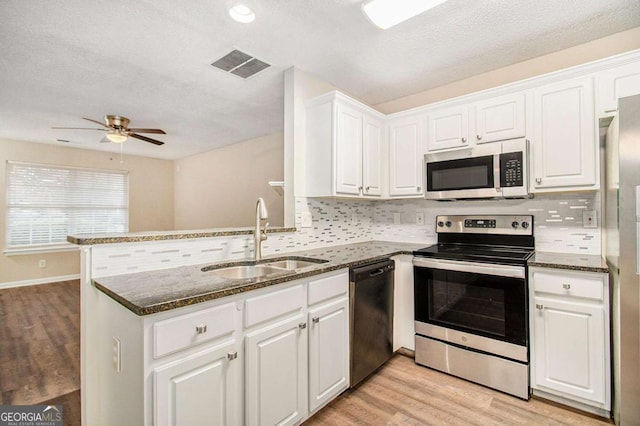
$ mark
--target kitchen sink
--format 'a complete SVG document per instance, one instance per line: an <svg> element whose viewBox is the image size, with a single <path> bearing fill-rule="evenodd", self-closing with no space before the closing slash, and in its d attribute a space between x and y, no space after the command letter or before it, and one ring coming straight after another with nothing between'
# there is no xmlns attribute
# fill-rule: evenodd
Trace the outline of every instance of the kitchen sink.
<svg viewBox="0 0 640 426"><path fill-rule="evenodd" d="M230 279L244 279L266 277L289 273L319 264L328 262L328 260L294 256L269 259L264 259L258 262L252 261L242 261L229 264L213 265L208 266L201 269L202 272L210 272L220 277Z"/></svg>

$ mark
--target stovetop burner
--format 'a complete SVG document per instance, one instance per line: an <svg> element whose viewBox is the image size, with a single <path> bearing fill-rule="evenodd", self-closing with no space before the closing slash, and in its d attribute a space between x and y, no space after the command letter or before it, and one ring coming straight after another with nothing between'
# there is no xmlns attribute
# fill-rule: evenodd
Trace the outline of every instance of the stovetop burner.
<svg viewBox="0 0 640 426"><path fill-rule="evenodd" d="M438 235L438 244L414 251L415 256L452 260L461 260L479 262L518 265L524 265L534 252L533 217L524 215L478 215L474 216L436 216L436 231Z"/></svg>

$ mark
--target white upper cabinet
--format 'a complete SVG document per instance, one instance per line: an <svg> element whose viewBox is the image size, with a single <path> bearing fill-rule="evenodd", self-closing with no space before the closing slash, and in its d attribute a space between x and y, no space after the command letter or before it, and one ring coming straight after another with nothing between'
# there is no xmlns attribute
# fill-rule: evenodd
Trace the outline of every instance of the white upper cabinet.
<svg viewBox="0 0 640 426"><path fill-rule="evenodd" d="M384 116L365 106L337 92L332 92L308 102L306 112L306 196L380 197L383 192L383 159L382 155L384 144Z"/></svg>
<svg viewBox="0 0 640 426"><path fill-rule="evenodd" d="M427 147L428 151L432 151L444 149L468 146L469 142L469 109L467 105L464 106L433 111L428 114L428 135Z"/></svg>
<svg viewBox="0 0 640 426"><path fill-rule="evenodd" d="M618 99L624 97L640 94L640 61L628 64L600 72L597 79L599 89L599 107L598 111L599 115L610 115L616 111Z"/></svg>
<svg viewBox="0 0 640 426"><path fill-rule="evenodd" d="M595 136L597 126L594 115L593 79L589 77L564 81L540 87L534 90L534 135L532 144L534 167L533 186L535 192L584 189L597 189L597 148Z"/></svg>
<svg viewBox="0 0 640 426"><path fill-rule="evenodd" d="M389 195L397 197L422 197L422 176L424 149L424 119L422 114L392 119L389 124Z"/></svg>
<svg viewBox="0 0 640 426"><path fill-rule="evenodd" d="M526 136L525 119L525 102L526 98L524 93L517 93L515 94L493 98L475 104L475 120L476 126L474 138L476 139L476 143L483 143L525 137Z"/></svg>

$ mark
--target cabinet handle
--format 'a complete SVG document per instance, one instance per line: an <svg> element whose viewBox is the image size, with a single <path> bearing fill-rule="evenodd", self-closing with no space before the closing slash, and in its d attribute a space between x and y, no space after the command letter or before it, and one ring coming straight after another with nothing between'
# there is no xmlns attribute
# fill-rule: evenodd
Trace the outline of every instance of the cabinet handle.
<svg viewBox="0 0 640 426"><path fill-rule="evenodd" d="M477 140L482 140L482 136L478 134L479 135L476 135Z"/></svg>
<svg viewBox="0 0 640 426"><path fill-rule="evenodd" d="M367 186L365 190L367 191L365 192L369 192L370 188L370 186Z"/></svg>
<svg viewBox="0 0 640 426"><path fill-rule="evenodd" d="M238 356L237 351L233 351L235 352L229 352L227 356L228 360L235 360L237 357Z"/></svg>
<svg viewBox="0 0 640 426"><path fill-rule="evenodd" d="M197 325L196 328L196 333L198 334L202 334L207 332L207 325Z"/></svg>
<svg viewBox="0 0 640 426"><path fill-rule="evenodd" d="M299 323L298 325L299 329L302 329L300 330L306 329L307 325L307 324L303 322L304 323Z"/></svg>
<svg viewBox="0 0 640 426"><path fill-rule="evenodd" d="M540 184L542 179L540 178L536 178L535 180L537 184Z"/></svg>
<svg viewBox="0 0 640 426"><path fill-rule="evenodd" d="M464 137L461 138L462 143L466 143L467 141L468 140Z"/></svg>
<svg viewBox="0 0 640 426"><path fill-rule="evenodd" d="M564 284L562 285L563 289L569 290L571 287L571 285L569 284Z"/></svg>
<svg viewBox="0 0 640 426"><path fill-rule="evenodd" d="M319 323L319 317L314 317L312 320L313 323L315 324Z"/></svg>
<svg viewBox="0 0 640 426"><path fill-rule="evenodd" d="M535 305L538 310L541 310L545 307L541 304L537 304Z"/></svg>
<svg viewBox="0 0 640 426"><path fill-rule="evenodd" d="M607 110L603 111L606 113L610 113L615 112L618 110L616 109L610 109L612 110Z"/></svg>
<svg viewBox="0 0 640 426"><path fill-rule="evenodd" d="M418 193L419 192L421 191L421 187L419 186L416 188Z"/></svg>

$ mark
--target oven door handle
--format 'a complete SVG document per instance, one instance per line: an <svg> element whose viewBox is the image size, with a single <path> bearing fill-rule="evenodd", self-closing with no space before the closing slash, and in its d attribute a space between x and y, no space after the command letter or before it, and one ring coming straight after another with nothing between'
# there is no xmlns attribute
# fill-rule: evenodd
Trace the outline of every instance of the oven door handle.
<svg viewBox="0 0 640 426"><path fill-rule="evenodd" d="M523 267L504 265L473 262L463 262L438 259L432 259L413 257L413 265L417 267L464 272L515 278L525 278L525 268Z"/></svg>

